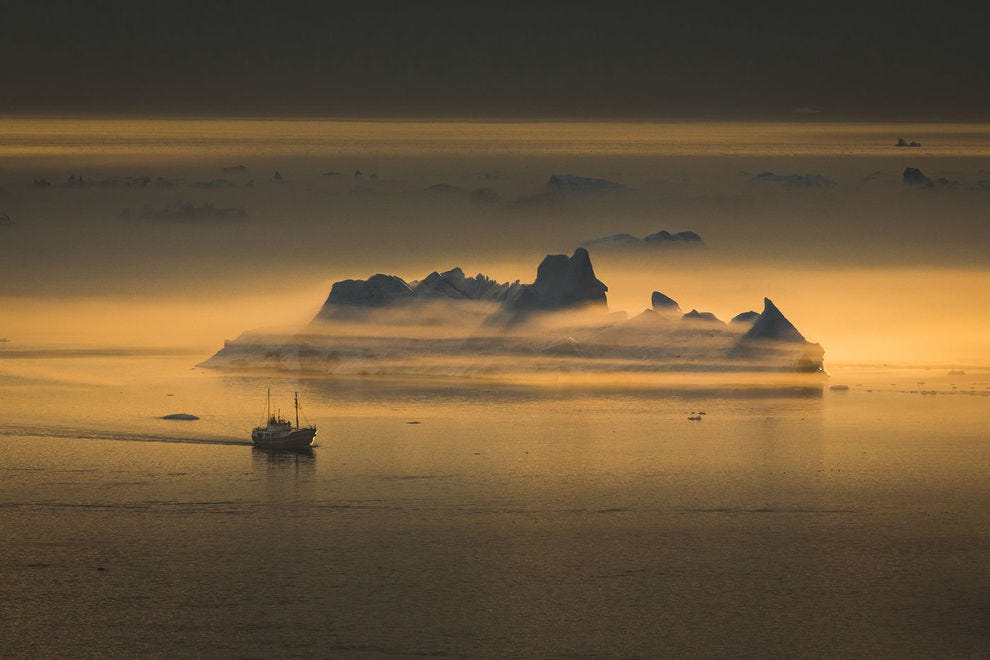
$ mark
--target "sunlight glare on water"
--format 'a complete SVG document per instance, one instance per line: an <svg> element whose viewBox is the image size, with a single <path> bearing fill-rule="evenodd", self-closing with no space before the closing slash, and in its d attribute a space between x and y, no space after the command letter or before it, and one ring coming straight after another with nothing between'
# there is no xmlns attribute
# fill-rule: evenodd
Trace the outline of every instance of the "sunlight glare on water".
<svg viewBox="0 0 990 660"><path fill-rule="evenodd" d="M137 119L133 120L65 119L6 119L0 126L0 157L35 160L68 156L93 160L152 158L165 161L190 157L238 157L346 155L423 156L667 156L889 156L903 153L891 142L891 124L816 122L620 122L410 121L210 119ZM990 153L990 128L985 124L898 124L895 129L907 135L929 135L925 156L987 157Z"/></svg>

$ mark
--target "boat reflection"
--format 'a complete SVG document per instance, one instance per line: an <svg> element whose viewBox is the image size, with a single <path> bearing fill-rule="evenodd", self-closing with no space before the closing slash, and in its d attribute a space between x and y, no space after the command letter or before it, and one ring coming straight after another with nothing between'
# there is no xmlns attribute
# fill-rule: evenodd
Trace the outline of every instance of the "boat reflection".
<svg viewBox="0 0 990 660"><path fill-rule="evenodd" d="M265 465L271 467L284 467L306 465L315 466L316 455L312 447L308 447L296 449L271 449L252 446L252 458L255 466Z"/></svg>

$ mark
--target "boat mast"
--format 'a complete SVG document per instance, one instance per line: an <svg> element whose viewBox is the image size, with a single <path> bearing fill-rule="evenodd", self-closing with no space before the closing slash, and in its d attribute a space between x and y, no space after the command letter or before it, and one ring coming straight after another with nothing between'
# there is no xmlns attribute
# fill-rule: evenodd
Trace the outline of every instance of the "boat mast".
<svg viewBox="0 0 990 660"><path fill-rule="evenodd" d="M268 387L267 396L267 406L266 425L271 418L270 409L270 386Z"/></svg>
<svg viewBox="0 0 990 660"><path fill-rule="evenodd" d="M296 427L298 430L299 426L299 415L298 408L299 410L298 397L298 392L294 392L295 398L295 403L296 423Z"/></svg>

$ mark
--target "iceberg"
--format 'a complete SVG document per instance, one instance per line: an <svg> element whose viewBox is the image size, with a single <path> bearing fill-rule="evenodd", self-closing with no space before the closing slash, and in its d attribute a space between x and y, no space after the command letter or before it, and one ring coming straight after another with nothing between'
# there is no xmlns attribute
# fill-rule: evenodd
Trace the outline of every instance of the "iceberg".
<svg viewBox="0 0 990 660"><path fill-rule="evenodd" d="M713 313L694 310L682 315L676 300L656 290L651 294L651 308L632 318L607 308L608 286L597 278L588 251L580 247L571 255L547 255L539 265L533 283L501 282L480 274L469 278L460 267L432 272L422 279L407 282L400 277L379 273L364 280L352 279L335 282L322 308L306 328L281 331L250 331L231 341L200 366L233 369L304 370L336 375L435 375L474 377L518 373L606 372L611 373L657 373L686 371L739 372L749 371L822 372L824 349L808 341L767 297L762 313L747 312L724 324Z"/></svg>

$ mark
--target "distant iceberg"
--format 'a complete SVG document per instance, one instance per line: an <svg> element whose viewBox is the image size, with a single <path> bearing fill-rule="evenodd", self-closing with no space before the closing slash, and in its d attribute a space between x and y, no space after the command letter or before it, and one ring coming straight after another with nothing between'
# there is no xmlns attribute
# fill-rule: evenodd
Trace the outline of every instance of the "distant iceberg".
<svg viewBox="0 0 990 660"><path fill-rule="evenodd" d="M904 185L923 188L958 188L961 182L942 177L933 179L925 175L920 169L912 167L906 167L902 174L902 181Z"/></svg>
<svg viewBox="0 0 990 660"><path fill-rule="evenodd" d="M580 245L587 248L605 249L654 248L659 248L671 246L699 246L705 244L700 235L693 231L688 230L672 233L665 230L661 230L641 238L627 233L619 233L584 241Z"/></svg>

